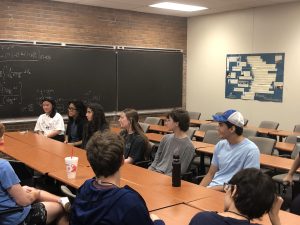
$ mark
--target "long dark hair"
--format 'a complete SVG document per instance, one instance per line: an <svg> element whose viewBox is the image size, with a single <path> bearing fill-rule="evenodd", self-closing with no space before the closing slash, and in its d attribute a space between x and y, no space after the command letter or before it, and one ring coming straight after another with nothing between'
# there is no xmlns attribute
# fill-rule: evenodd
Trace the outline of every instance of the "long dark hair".
<svg viewBox="0 0 300 225"><path fill-rule="evenodd" d="M127 108L123 110L123 112L126 116L128 120L129 120L133 131L135 132L143 138L145 143L145 146L148 147L149 143L149 141L147 137L144 133L139 123L139 117L138 112L134 109Z"/></svg>
<svg viewBox="0 0 300 225"><path fill-rule="evenodd" d="M75 124L78 124L80 121L85 120L86 120L86 107L82 101L76 100L73 100L69 101L68 106L68 108L70 104L73 104L75 106L77 113L78 111L78 115L75 119ZM74 118L69 116L68 115L69 121L74 121Z"/></svg>
<svg viewBox="0 0 300 225"><path fill-rule="evenodd" d="M43 104L43 102L47 101L51 103L52 107L52 109L49 115L50 118L53 118L56 114L57 111L56 104L55 100L51 97L45 97L41 100L41 104Z"/></svg>
<svg viewBox="0 0 300 225"><path fill-rule="evenodd" d="M90 136L97 131L103 131L109 128L109 124L107 120L106 119L103 107L100 104L96 103L91 103L86 107L89 108L93 111L93 116L92 121L89 121L88 124L88 132Z"/></svg>

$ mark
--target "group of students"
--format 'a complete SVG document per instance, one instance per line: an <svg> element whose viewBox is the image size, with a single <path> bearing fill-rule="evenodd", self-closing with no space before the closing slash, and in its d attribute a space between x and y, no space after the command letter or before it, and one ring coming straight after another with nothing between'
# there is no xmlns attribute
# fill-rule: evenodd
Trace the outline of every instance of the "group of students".
<svg viewBox="0 0 300 225"><path fill-rule="evenodd" d="M150 215L143 199L137 192L127 186L120 188L120 168L123 163L134 163L142 160L149 143L138 122L138 113L132 109L127 109L120 113L119 121L122 128L121 136L111 132L102 107L97 104L89 104L86 111L83 104L76 101L70 102L68 110L69 120L65 138L56 137L63 134L64 128L58 118L62 116L56 112L55 102L51 99L45 99L42 104L45 113L39 117L35 130L46 136L68 143L83 147L86 151L88 160L95 174L94 178L87 180L79 189L72 206L69 222L59 197L43 191L28 187L21 187L20 182L7 160L0 159L0 210L21 205L25 209L21 212L0 216L0 224L47 224L55 219L60 224L72 224L76 225L91 224L164 224L164 222L155 215ZM190 225L203 224L219 225L252 224L250 220L260 217L267 212L273 225L280 225L279 212L282 203L282 199L276 195L275 185L271 178L259 170L259 152L255 144L242 136L243 130L243 116L235 110L229 110L220 115L214 116L214 120L219 122L219 135L224 139L217 143L210 170L200 184L218 190L225 191L224 208L224 213L200 212L190 221ZM195 153L193 145L186 133L189 127L189 116L187 111L183 109L174 109L167 116L166 125L173 133L165 135L159 146L154 159L149 169L158 172L170 175L172 170L172 159L174 154L179 154L181 161L181 168L182 174L186 171ZM22 202L19 198L26 199Z"/></svg>

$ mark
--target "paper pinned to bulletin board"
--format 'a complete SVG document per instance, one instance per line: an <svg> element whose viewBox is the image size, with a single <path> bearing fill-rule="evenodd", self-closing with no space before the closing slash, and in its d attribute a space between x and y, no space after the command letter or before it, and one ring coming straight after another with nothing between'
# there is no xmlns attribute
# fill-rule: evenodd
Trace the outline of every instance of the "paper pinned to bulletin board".
<svg viewBox="0 0 300 225"><path fill-rule="evenodd" d="M283 97L284 71L284 65L285 53L260 53L256 54L227 54L226 60L225 97L231 99L254 100L263 101L282 102Z"/></svg>

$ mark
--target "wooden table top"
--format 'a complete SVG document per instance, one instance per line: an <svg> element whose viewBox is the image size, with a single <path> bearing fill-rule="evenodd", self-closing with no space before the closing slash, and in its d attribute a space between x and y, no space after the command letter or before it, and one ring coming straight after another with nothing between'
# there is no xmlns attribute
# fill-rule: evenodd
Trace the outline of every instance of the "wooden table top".
<svg viewBox="0 0 300 225"><path fill-rule="evenodd" d="M4 145L1 145L0 150L1 151L15 159L20 161L32 168L44 174L49 172L58 170L65 169L65 164L64 159L60 157L43 150L37 147L31 146L27 144L23 143L8 136L6 136Z"/></svg>
<svg viewBox="0 0 300 225"><path fill-rule="evenodd" d="M145 134L149 140L150 141L159 143L159 141L160 143L164 135L156 133L145 133Z"/></svg>
<svg viewBox="0 0 300 225"><path fill-rule="evenodd" d="M198 125L205 124L213 123L213 121L203 120L190 119L190 124Z"/></svg>
<svg viewBox="0 0 300 225"><path fill-rule="evenodd" d="M224 193L220 192L219 193L212 197L205 198L194 201L187 203L189 205L203 211L212 211L223 212L224 210ZM290 225L294 225L299 223L300 219L300 216L281 210L280 209L279 216L282 224ZM265 214L262 218L261 220L256 219L252 222L264 225L271 225L271 223L267 214Z"/></svg>
<svg viewBox="0 0 300 225"><path fill-rule="evenodd" d="M283 151L289 152L289 153L293 152L295 145L294 143L280 142L276 142L275 147L277 149Z"/></svg>
<svg viewBox="0 0 300 225"><path fill-rule="evenodd" d="M187 225L195 214L197 214L200 210L185 204L179 204L174 206L161 209L153 211L152 213L156 215L163 220L164 220L165 224L170 225Z"/></svg>
<svg viewBox="0 0 300 225"><path fill-rule="evenodd" d="M204 138L205 134L205 131L200 130L196 130L198 131L195 131L194 135L195 137Z"/></svg>
<svg viewBox="0 0 300 225"><path fill-rule="evenodd" d="M271 131L270 134L279 136L284 137L291 136L289 135L296 136L300 136L300 132L287 131L283 130L273 130L275 131Z"/></svg>
<svg viewBox="0 0 300 225"><path fill-rule="evenodd" d="M170 131L168 127L160 125L150 125L149 128L150 131L154 131L164 133L172 133L172 131Z"/></svg>
<svg viewBox="0 0 300 225"><path fill-rule="evenodd" d="M76 156L80 158L79 165L88 166L89 166L89 163L86 156L86 151L68 144L63 143L32 132L23 133L19 132L8 132L4 134L9 137L13 138L19 141L27 144L33 147L35 147L63 158L70 156L73 151L73 156Z"/></svg>

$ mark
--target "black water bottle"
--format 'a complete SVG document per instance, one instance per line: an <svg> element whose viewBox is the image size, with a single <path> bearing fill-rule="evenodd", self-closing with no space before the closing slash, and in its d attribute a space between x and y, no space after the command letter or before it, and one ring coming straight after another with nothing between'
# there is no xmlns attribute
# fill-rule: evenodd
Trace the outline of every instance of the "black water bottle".
<svg viewBox="0 0 300 225"><path fill-rule="evenodd" d="M173 158L172 167L173 165L172 174L172 186L175 187L180 187L181 185L181 165L179 155L174 155Z"/></svg>

